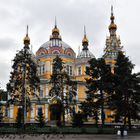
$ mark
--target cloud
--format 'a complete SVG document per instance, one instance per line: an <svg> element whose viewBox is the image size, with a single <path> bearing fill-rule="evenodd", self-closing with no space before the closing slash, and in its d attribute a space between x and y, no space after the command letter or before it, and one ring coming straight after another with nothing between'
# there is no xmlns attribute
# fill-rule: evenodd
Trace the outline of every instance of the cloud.
<svg viewBox="0 0 140 140"><path fill-rule="evenodd" d="M15 40L14 40L11 38L0 38L0 51L9 51L13 50L14 46L16 46Z"/></svg>
<svg viewBox="0 0 140 140"><path fill-rule="evenodd" d="M72 47L77 54L78 50L78 46L81 46L83 35L83 26L86 25L87 32L87 36L89 40L89 48L97 58L103 55L103 48L105 47L105 43L106 35L108 35L108 26L110 23L110 8L111 4L114 4L115 23L116 23L118 27L117 34L121 36L121 40L127 55L129 56L136 65L136 71L139 71L140 64L139 57L140 47L139 49L140 42L139 37L140 25L140 16L137 15L140 11L139 7L140 3L138 0L134 2L126 0L121 1L93 0L40 0L11 0L13 1L5 0L1 0L0 9L0 19L1 23L0 30L1 31L0 38L0 69L8 67L6 71L1 71L1 76L4 74L3 81L7 79L10 72L11 60L15 57L16 50L20 50L23 46L23 38L26 32L26 25L29 24L29 34L33 48L34 54L44 42L48 41L52 29L54 25L54 19L56 15L58 27L62 36L62 39Z"/></svg>
<svg viewBox="0 0 140 140"><path fill-rule="evenodd" d="M139 52L140 48L140 44L135 43L133 44L128 44L128 46L124 46L125 48L126 55L130 57L129 58L134 65L135 63L135 68L136 70L134 71L139 71L140 73L140 62L139 58L140 54ZM130 49L127 49L128 48Z"/></svg>
<svg viewBox="0 0 140 140"><path fill-rule="evenodd" d="M9 72L11 68L11 64L10 66L9 63L4 62L0 62L0 87L1 87L5 89L6 87L7 82L8 84L10 73Z"/></svg>

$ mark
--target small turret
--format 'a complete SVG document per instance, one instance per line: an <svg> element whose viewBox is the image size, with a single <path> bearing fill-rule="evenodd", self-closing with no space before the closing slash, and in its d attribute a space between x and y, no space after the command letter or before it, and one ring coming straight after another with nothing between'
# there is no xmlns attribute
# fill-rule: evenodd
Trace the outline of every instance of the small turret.
<svg viewBox="0 0 140 140"><path fill-rule="evenodd" d="M83 50L88 50L88 42L89 42L86 35L86 29L84 25L84 37L82 41Z"/></svg>
<svg viewBox="0 0 140 140"><path fill-rule="evenodd" d="M28 26L27 24L26 35L23 40L25 46L23 47L28 48L29 48L30 43L30 39L28 35Z"/></svg>
<svg viewBox="0 0 140 140"><path fill-rule="evenodd" d="M103 57L105 58L106 62L107 63L111 65L114 65L115 60L117 59L118 53L118 52L122 51L123 46L122 48L121 44L120 37L117 37L116 30L117 30L117 26L114 22L115 17L114 16L113 10L113 6L111 6L111 18L110 16L111 24L110 22L109 28L110 36L107 36L106 41L106 46L104 50L105 53L104 53Z"/></svg>
<svg viewBox="0 0 140 140"><path fill-rule="evenodd" d="M55 19L55 25L53 29L52 30L52 35L54 38L58 38L59 36L59 29L57 27L56 16Z"/></svg>
<svg viewBox="0 0 140 140"><path fill-rule="evenodd" d="M77 57L79 59L87 59L94 58L94 55L89 51L88 46L89 42L87 38L85 25L84 27L84 36L82 41L82 45L83 47L81 53L80 51Z"/></svg>
<svg viewBox="0 0 140 140"><path fill-rule="evenodd" d="M111 6L111 17L110 18L111 22L108 28L109 28L110 34L113 35L114 34L115 35L116 34L117 26L114 22L115 17L114 16L113 10L113 6Z"/></svg>

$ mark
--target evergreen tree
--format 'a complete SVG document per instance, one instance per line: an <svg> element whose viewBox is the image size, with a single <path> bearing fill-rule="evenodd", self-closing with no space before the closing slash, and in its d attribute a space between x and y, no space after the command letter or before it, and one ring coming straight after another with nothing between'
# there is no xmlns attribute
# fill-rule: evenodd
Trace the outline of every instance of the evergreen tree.
<svg viewBox="0 0 140 140"><path fill-rule="evenodd" d="M22 108L18 108L16 120L16 124L17 128L21 128L22 126L22 118L23 120L22 112Z"/></svg>
<svg viewBox="0 0 140 140"><path fill-rule="evenodd" d="M28 111L30 108L30 101L31 97L36 96L38 95L36 94L39 89L39 78L37 74L37 64L34 57L29 48L29 45L30 41L28 35L28 33L25 38L24 43L25 44L24 48L17 53L13 61L13 63L12 67L13 71L11 73L9 82L7 85L7 89L9 96L10 94L10 99L8 103L15 103L21 105L25 104L26 101L26 110Z"/></svg>
<svg viewBox="0 0 140 140"><path fill-rule="evenodd" d="M53 97L53 96L57 96L61 98L63 109L59 109L62 110L63 118L63 123L66 123L64 122L65 120L65 110L71 110L71 105L75 103L74 101L76 94L76 82L71 80L69 75L67 73L64 67L64 63L60 57L58 56L57 55L55 59L54 57L53 64L53 71L51 77L50 82L52 85L52 87L49 94ZM64 93L64 86L67 86L68 92ZM66 96L63 95L65 94Z"/></svg>
<svg viewBox="0 0 140 140"><path fill-rule="evenodd" d="M109 65L106 65L105 60L102 58L98 59L92 58L89 62L90 67L87 67L86 72L86 74L90 77L86 79L86 86L88 90L86 92L87 96L86 101L82 102L82 104L81 108L84 113L85 111L86 117L89 116L94 118L96 122L96 126L98 123L100 112L101 110L101 114L102 126L104 125L105 118L104 107L106 103L108 97L108 93L113 92L111 81L112 80L112 76L111 69Z"/></svg>
<svg viewBox="0 0 140 140"><path fill-rule="evenodd" d="M31 108L31 98L35 96L39 99L37 95L37 94L39 90L39 78L37 74L37 64L35 59L29 47L30 42L30 38L28 36L28 25L27 28L27 33L24 39L24 48L17 53L13 61L12 69L13 69L11 73L9 82L7 85L7 91L10 96L10 98L7 103L7 105L14 104L18 106L22 106L22 126L24 130L25 128L25 119L27 111L29 111Z"/></svg>
<svg viewBox="0 0 140 140"><path fill-rule="evenodd" d="M115 88L114 92L111 95L110 102L110 106L112 110L114 110L115 119L117 122L121 119L124 119L122 120L124 123L124 127L126 124L128 119L129 127L130 129L131 127L131 120L134 119L140 119L140 107L139 109L140 103L140 73L137 73L133 74L132 71L134 67L134 64L132 64L128 57L127 57L121 52L120 52L117 59L114 70L114 74Z"/></svg>
<svg viewBox="0 0 140 140"><path fill-rule="evenodd" d="M38 107L38 115L36 121L39 122L39 126L42 127L45 125L45 120L41 106L39 109Z"/></svg>

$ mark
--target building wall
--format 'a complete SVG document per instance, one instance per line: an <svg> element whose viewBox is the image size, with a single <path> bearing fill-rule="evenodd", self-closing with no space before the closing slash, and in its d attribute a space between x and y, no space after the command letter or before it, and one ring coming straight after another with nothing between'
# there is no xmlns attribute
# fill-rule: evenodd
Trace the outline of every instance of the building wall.
<svg viewBox="0 0 140 140"><path fill-rule="evenodd" d="M37 116L38 108L41 107L42 107L45 119L47 120L45 121L50 121L50 117L49 102L50 98L49 96L49 92L51 88L51 86L49 83L50 78L52 73L52 63L55 56L53 57L43 57L39 58L39 66L43 64L44 66L44 71L43 69L39 70L39 73L41 81L40 89L41 89L40 93L37 94L39 95L41 100L41 104L38 104L37 101L32 103L32 109L31 111L27 113L27 122L34 122ZM65 64L65 65L69 65L72 66L72 78L77 81L77 95L76 99L78 100L77 103L76 111L80 110L79 109L79 106L78 108L80 102L85 100L86 96L86 81L85 79L89 77L85 74L86 66L87 68L88 64L84 62L84 63L77 64L76 59L74 58L70 58L62 57L62 59ZM11 122L15 121L16 120L17 110L17 106L15 105L11 105L10 108L10 112L9 117ZM111 122L111 119L108 117L111 113L111 111L109 110L105 110L106 118L106 122ZM81 73L78 72L78 68L80 67L81 69ZM114 63L114 61L108 61ZM37 68L40 69L40 68L41 67ZM65 87L64 90L66 90Z"/></svg>

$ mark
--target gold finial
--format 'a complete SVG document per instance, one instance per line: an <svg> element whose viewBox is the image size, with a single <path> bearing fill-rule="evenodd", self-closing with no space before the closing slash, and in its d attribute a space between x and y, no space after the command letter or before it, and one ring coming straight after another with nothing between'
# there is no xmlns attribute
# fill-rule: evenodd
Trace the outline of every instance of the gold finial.
<svg viewBox="0 0 140 140"><path fill-rule="evenodd" d="M86 28L84 24L84 35L86 35Z"/></svg>
<svg viewBox="0 0 140 140"><path fill-rule="evenodd" d="M84 37L82 41L83 45L85 43L87 43L88 46L88 40L86 34L86 28L84 24Z"/></svg>
<svg viewBox="0 0 140 140"><path fill-rule="evenodd" d="M113 4L111 7L111 17L110 18L112 23L114 23L114 18L115 20L113 12Z"/></svg>
<svg viewBox="0 0 140 140"><path fill-rule="evenodd" d="M26 35L28 35L28 26L27 24Z"/></svg>
<svg viewBox="0 0 140 140"><path fill-rule="evenodd" d="M55 25L53 29L52 28L52 33L58 33L59 35L59 29L57 28L57 24L56 15L55 18Z"/></svg>
<svg viewBox="0 0 140 140"><path fill-rule="evenodd" d="M27 24L26 32L26 36L24 38L24 44L27 44L25 43L30 44L30 39L28 35L28 26Z"/></svg>
<svg viewBox="0 0 140 140"><path fill-rule="evenodd" d="M55 17L55 27L57 27L57 23L56 16Z"/></svg>
<svg viewBox="0 0 140 140"><path fill-rule="evenodd" d="M109 30L115 29L116 31L117 27L117 26L114 22L115 17L114 16L113 10L113 6L111 6L111 18L110 16L111 24L109 26Z"/></svg>
<svg viewBox="0 0 140 140"><path fill-rule="evenodd" d="M113 15L113 5L111 5L111 15Z"/></svg>

